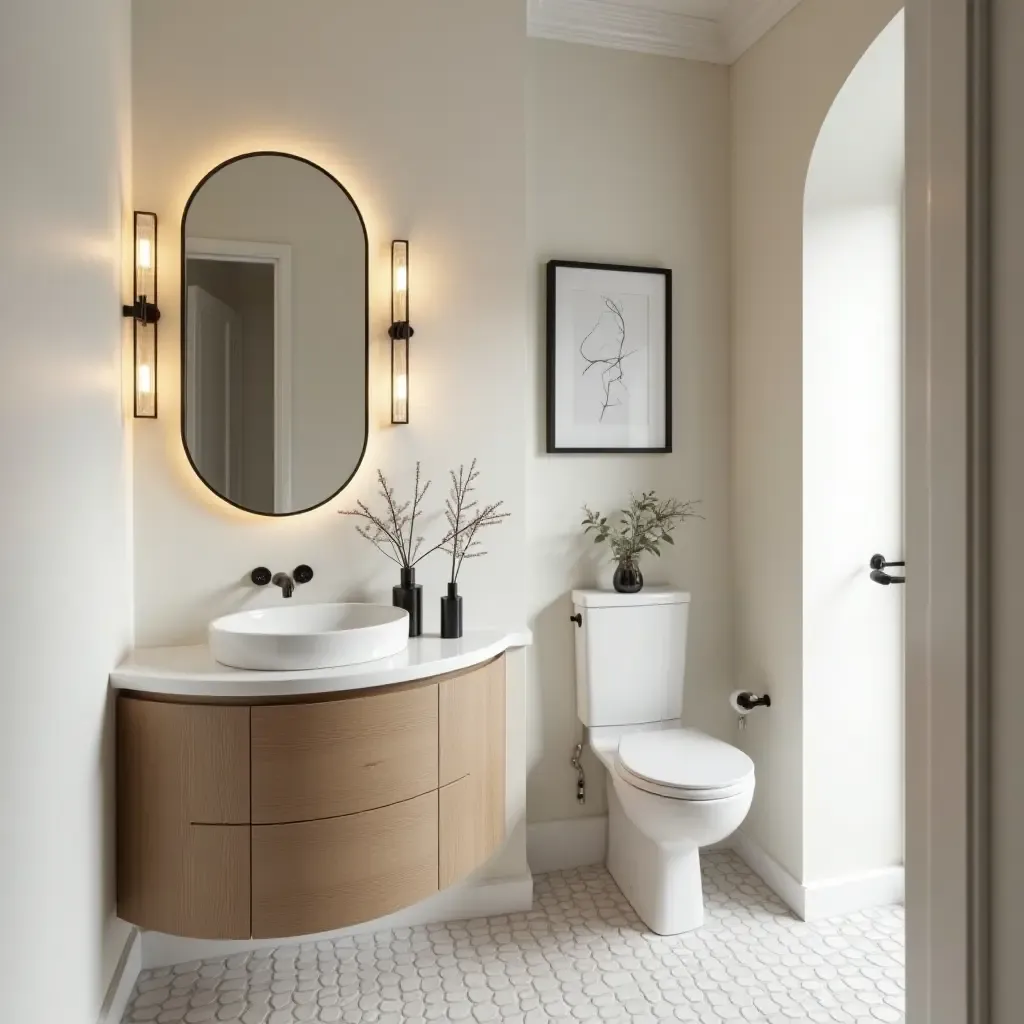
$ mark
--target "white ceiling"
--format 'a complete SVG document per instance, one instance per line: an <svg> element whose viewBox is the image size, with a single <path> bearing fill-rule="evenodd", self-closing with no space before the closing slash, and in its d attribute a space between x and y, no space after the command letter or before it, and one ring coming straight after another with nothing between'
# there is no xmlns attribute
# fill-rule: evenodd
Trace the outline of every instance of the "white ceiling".
<svg viewBox="0 0 1024 1024"><path fill-rule="evenodd" d="M796 6L801 0L528 0L528 33L533 36L724 64L730 64Z"/></svg>

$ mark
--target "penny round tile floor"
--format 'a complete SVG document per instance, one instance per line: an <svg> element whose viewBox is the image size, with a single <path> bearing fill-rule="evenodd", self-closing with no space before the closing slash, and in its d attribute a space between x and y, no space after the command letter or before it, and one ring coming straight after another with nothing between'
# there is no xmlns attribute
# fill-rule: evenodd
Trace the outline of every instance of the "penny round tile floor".
<svg viewBox="0 0 1024 1024"><path fill-rule="evenodd" d="M506 916L390 930L303 945L290 945L142 972L124 1021L166 1024L238 1021L242 1024L293 1024L307 1021L388 1024L453 1021L531 1024L618 1021L648 1024L662 1019L717 1024L741 1022L848 1024L904 1021L904 919L902 906L876 908L840 918L807 923L797 920L734 853L720 850L702 855L707 920L701 930L665 938L646 931L604 867L598 866L536 876L534 910Z"/></svg>

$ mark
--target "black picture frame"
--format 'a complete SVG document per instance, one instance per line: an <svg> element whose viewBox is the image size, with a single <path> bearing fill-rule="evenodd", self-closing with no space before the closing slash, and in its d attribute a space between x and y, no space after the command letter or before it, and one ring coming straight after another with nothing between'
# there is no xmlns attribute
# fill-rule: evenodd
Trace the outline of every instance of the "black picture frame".
<svg viewBox="0 0 1024 1024"><path fill-rule="evenodd" d="M547 404L547 454L670 454L672 450L672 271L667 268L561 260L551 260L547 263L546 278L546 330L547 364L546 398ZM557 334L558 298L558 271L562 268L660 276L664 282L664 444L659 446L582 446L578 444L560 444L557 434L557 357L559 341Z"/></svg>

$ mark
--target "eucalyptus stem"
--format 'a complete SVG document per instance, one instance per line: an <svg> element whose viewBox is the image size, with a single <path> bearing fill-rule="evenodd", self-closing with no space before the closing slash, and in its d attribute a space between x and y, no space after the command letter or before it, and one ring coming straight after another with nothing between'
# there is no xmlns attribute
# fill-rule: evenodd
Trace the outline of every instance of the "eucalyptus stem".
<svg viewBox="0 0 1024 1024"><path fill-rule="evenodd" d="M676 499L659 499L654 490L640 495L630 494L629 507L621 509L618 525L609 524L608 518L584 506L585 517L581 524L585 533L594 533L594 541L598 544L608 542L614 556L618 561L635 561L641 553L648 553L660 557L662 544L674 545L671 534L682 523L691 518L703 518L696 510L697 501L680 502Z"/></svg>

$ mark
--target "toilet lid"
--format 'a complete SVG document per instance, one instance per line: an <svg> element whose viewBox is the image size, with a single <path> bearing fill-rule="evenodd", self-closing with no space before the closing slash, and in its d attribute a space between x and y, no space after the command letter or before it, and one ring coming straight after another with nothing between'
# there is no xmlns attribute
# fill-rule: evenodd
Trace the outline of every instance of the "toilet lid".
<svg viewBox="0 0 1024 1024"><path fill-rule="evenodd" d="M695 799L709 799L713 795L730 795L743 787L754 774L754 765L749 756L739 749L694 729L670 729L629 734L621 739L618 750L619 762L625 776L646 789L643 783L676 792L678 796Z"/></svg>

